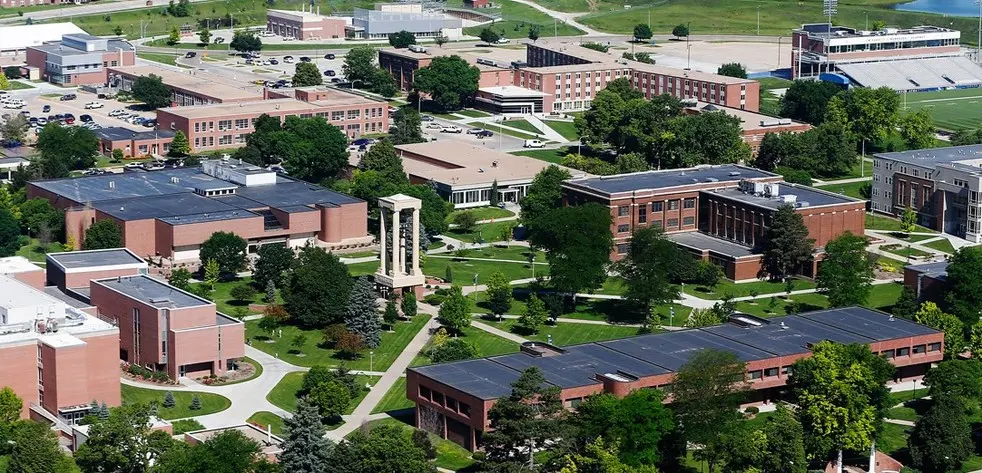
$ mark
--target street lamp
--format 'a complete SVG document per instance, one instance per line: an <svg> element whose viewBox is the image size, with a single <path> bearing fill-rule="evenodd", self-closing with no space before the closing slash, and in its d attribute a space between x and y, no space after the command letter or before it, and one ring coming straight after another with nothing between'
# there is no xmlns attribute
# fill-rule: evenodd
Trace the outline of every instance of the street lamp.
<svg viewBox="0 0 982 473"><path fill-rule="evenodd" d="M982 0L975 0L975 4L979 7L979 24L976 62L982 61Z"/></svg>
<svg viewBox="0 0 982 473"><path fill-rule="evenodd" d="M370 371L374 371L373 367L374 351L370 351Z"/></svg>

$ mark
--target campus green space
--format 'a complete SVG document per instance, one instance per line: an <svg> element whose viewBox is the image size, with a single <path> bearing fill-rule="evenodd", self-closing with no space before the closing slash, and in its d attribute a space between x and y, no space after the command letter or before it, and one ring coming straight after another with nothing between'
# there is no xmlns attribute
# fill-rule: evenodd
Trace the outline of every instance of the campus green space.
<svg viewBox="0 0 982 473"><path fill-rule="evenodd" d="M286 374L276 386L268 393L266 397L268 401L277 407L289 412L293 412L296 410L297 396L297 392L301 389L305 372L301 371L294 371ZM362 389L356 397L350 400L349 404L344 413L345 414L351 414L358 405L367 395L369 389ZM363 386L367 383L373 385L381 378L377 376L356 375L357 386Z"/></svg>
<svg viewBox="0 0 982 473"><path fill-rule="evenodd" d="M435 466L444 470L457 471L465 471L475 463L471 456L471 453L457 444L449 440L443 439L433 434L429 434L430 439L437 450L437 454L436 458L433 462ZM384 425L388 425L395 426L403 430L407 437L411 435L415 428L406 422L411 422L411 417L404 420L395 418L387 418L369 422L364 428L370 429Z"/></svg>
<svg viewBox="0 0 982 473"><path fill-rule="evenodd" d="M171 422L173 435L179 435L187 432L191 432L204 429L204 427L201 423L194 419L181 419Z"/></svg>
<svg viewBox="0 0 982 473"><path fill-rule="evenodd" d="M545 124L569 141L577 141L579 138L579 134L575 127L573 122L569 121L547 120L542 120Z"/></svg>
<svg viewBox="0 0 982 473"><path fill-rule="evenodd" d="M859 182L853 182L838 184L820 184L815 186L815 187L826 191L851 197L862 200L868 200L868 198L862 195L861 190L863 187L869 185L872 181L863 181Z"/></svg>
<svg viewBox="0 0 982 473"><path fill-rule="evenodd" d="M542 130L537 127L531 123L524 119L513 119L502 122L502 125L523 130L532 134L538 135L542 134Z"/></svg>
<svg viewBox="0 0 982 473"><path fill-rule="evenodd" d="M519 348L518 343L490 333L481 329L471 326L463 329L461 334L458 336L473 344L476 348L478 357L484 357L500 355L518 352ZM410 366L418 366L430 364L431 360L425 355L426 351L430 348L432 339L412 361Z"/></svg>
<svg viewBox="0 0 982 473"><path fill-rule="evenodd" d="M182 67L186 67L181 65L177 64L176 60L179 56L172 54L137 51L137 57L150 61L171 65L177 65Z"/></svg>
<svg viewBox="0 0 982 473"><path fill-rule="evenodd" d="M901 232L902 230L900 221L898 219L877 214L866 213L865 218L865 228L869 230L875 230ZM937 233L937 231L918 225L915 228L914 232L921 233Z"/></svg>
<svg viewBox="0 0 982 473"><path fill-rule="evenodd" d="M285 424L283 419L274 413L266 411L260 411L251 415L247 420L248 423L261 426L265 430L268 425L274 435L281 436L285 433L284 428Z"/></svg>
<svg viewBox="0 0 982 473"><path fill-rule="evenodd" d="M740 297L751 296L754 291L759 295L781 293L785 292L786 286L784 282L764 281L754 281L737 283L728 279L722 279L720 283L709 293L709 288L695 284L687 284L683 289L685 293L704 299L720 299L727 294L733 297ZM794 279L794 290L812 289L816 287L814 282L802 279Z"/></svg>
<svg viewBox="0 0 982 473"><path fill-rule="evenodd" d="M451 224L458 215L466 213L473 214L476 220L480 221L485 220L496 219L515 216L515 214L508 210L495 207L484 207L480 208L460 210L456 210L452 212L447 216L446 221Z"/></svg>
<svg viewBox="0 0 982 473"><path fill-rule="evenodd" d="M163 419L170 420L207 415L222 411L230 407L231 401L225 397L217 394L201 392L187 391L177 388L171 391L176 402L175 406L169 408L162 406L167 391L163 390L143 388L122 384L121 389L123 404L145 404L156 403L158 416ZM201 409L195 410L189 409L194 395L199 397L201 404Z"/></svg>
<svg viewBox="0 0 982 473"><path fill-rule="evenodd" d="M26 83L14 80L9 80L9 90L17 90L34 89L34 86Z"/></svg>
<svg viewBox="0 0 982 473"><path fill-rule="evenodd" d="M570 345L628 337L638 334L638 327L620 325L598 324L588 324L568 322L560 322L555 325L542 324L535 333L528 333L523 327L519 326L517 319L506 319L500 322L485 320L481 320L481 322L507 332L513 333L527 339L543 342L548 341L551 334L551 344L559 346Z"/></svg>
<svg viewBox="0 0 982 473"><path fill-rule="evenodd" d="M425 275L446 279L447 270L449 266L454 281L448 281L466 286L475 284L474 278L477 274L477 284L486 284L488 279L494 272L501 271L507 281L534 277L532 266L526 262L517 262L512 263L497 261L487 261L475 259L457 258L439 258L429 255L421 266ZM536 276L544 276L548 275L549 268L548 264L536 262L534 270Z"/></svg>
<svg viewBox="0 0 982 473"><path fill-rule="evenodd" d="M942 237L942 239L923 244L922 246L928 247L937 250L952 254L956 251L948 239Z"/></svg>
<svg viewBox="0 0 982 473"><path fill-rule="evenodd" d="M374 414L384 412L395 411L414 407L413 404L406 396L406 378L400 377L386 393L371 413Z"/></svg>
<svg viewBox="0 0 982 473"><path fill-rule="evenodd" d="M33 262L45 263L47 253L59 253L64 251L64 247L60 243L56 242L45 244L41 244L37 238L30 238L26 244L22 246L16 251L15 255L24 257Z"/></svg>
<svg viewBox="0 0 982 473"><path fill-rule="evenodd" d="M527 133L513 130L508 128L503 128L497 125L497 124L481 123L480 128L491 131L495 133L500 133L524 140L529 139L538 139L537 135ZM492 137L486 139L493 140L496 138ZM455 117L451 117L450 120L455 119Z"/></svg>
<svg viewBox="0 0 982 473"><path fill-rule="evenodd" d="M908 258L919 258L932 255L929 253L910 246L900 245L893 244L895 245L883 245L880 249L896 255Z"/></svg>
<svg viewBox="0 0 982 473"><path fill-rule="evenodd" d="M455 112L457 114L473 118L483 118L493 116L490 114L479 110L471 109L464 109L459 111Z"/></svg>
<svg viewBox="0 0 982 473"><path fill-rule="evenodd" d="M263 292L257 289L255 294L251 299L243 300L234 299L231 295L231 290L236 286L253 283L251 277L245 277L227 281L215 283L213 291L207 293L207 297L215 303L218 311L231 316L235 316L253 314L259 313L259 311L249 309L249 304L265 304L262 300L264 296ZM194 283L191 287L201 287L204 283ZM278 293L276 303L280 304L283 302Z"/></svg>
<svg viewBox="0 0 982 473"><path fill-rule="evenodd" d="M654 34L669 34L677 24L688 24L691 34L757 34L759 25L759 34L775 36L784 35L803 24L823 18L821 2L788 2L781 0L680 0L645 2L638 1L629 9L625 9L623 4L607 0L537 0L541 4L548 7L564 8L569 11L595 11L576 19L581 23L604 32L630 34L636 24L649 22ZM892 8L896 1L874 0L852 0L839 2L835 19L836 24L862 28L869 21L880 20L891 26L906 27L928 24L943 24L962 31L977 31L977 21L967 17L957 17L926 13L899 11ZM965 36L964 41L974 44L976 38Z"/></svg>
<svg viewBox="0 0 982 473"><path fill-rule="evenodd" d="M762 297L752 301L739 301L736 306L737 311L763 317L770 317L788 314L787 307L791 301L801 304L800 308L802 312L827 308L829 304L826 296L816 293L807 293L803 294L794 294L790 297L790 301L782 297ZM864 306L875 309L887 311L897 302L903 287L900 283L877 284L871 287L869 298ZM774 306L770 305L773 298Z"/></svg>
<svg viewBox="0 0 982 473"><path fill-rule="evenodd" d="M503 241L490 246L464 249L462 255L460 250L456 250L452 253L444 253L437 255L430 255L427 257L457 257L467 259L481 258L510 260L517 262L528 262L530 251L529 247L516 245L504 246ZM546 258L545 253L537 250L535 253L535 261L538 263L546 263Z"/></svg>
<svg viewBox="0 0 982 473"><path fill-rule="evenodd" d="M380 264L378 260L375 261L347 264L349 272L353 277L362 276L373 274L376 272Z"/></svg>
<svg viewBox="0 0 982 473"><path fill-rule="evenodd" d="M382 331L380 346L372 350L374 354L373 358L366 348L357 359L345 360L336 356L335 350L324 347L322 330L318 329L306 329L291 325L282 326L283 335L270 337L258 327L259 320L246 321L246 336L253 347L295 365L309 367L316 365L336 366L343 362L347 368L357 370L368 370L385 371L431 317L427 314L420 313L407 322L398 322L392 332ZM291 344L295 336L302 333L306 336L306 341L297 353Z"/></svg>
<svg viewBox="0 0 982 473"><path fill-rule="evenodd" d="M780 110L780 97L770 92L772 90L789 88L793 81L774 77L768 77L766 78L757 79L760 85L759 108L761 113L773 116L777 116Z"/></svg>
<svg viewBox="0 0 982 473"><path fill-rule="evenodd" d="M512 152L510 154L529 157L555 164L560 164L562 160L570 151L566 148L560 148L558 149L545 149L527 150Z"/></svg>
<svg viewBox="0 0 982 473"><path fill-rule="evenodd" d="M965 129L974 129L982 127L982 90L976 89L958 89L942 91L909 93L904 98L908 110L927 110L931 115L936 125L940 128L953 131Z"/></svg>
<svg viewBox="0 0 982 473"><path fill-rule="evenodd" d="M500 9L492 11L501 15L501 20L495 22L491 25L487 25L468 27L463 29L464 34L475 36L479 36L481 31L486 27L491 27L496 32L506 38L519 39L527 39L529 28L533 25L539 25L540 37L565 36L575 36L584 34L584 32L572 26L557 21L548 15L530 6L507 0L499 0L495 5L500 5Z"/></svg>
<svg viewBox="0 0 982 473"><path fill-rule="evenodd" d="M457 229L451 229L444 233L446 235L468 243L473 243L479 240L486 242L498 241L502 240L503 233L506 229L513 228L518 225L518 221L501 221L491 223L476 225L472 231L468 232L462 232Z"/></svg>
<svg viewBox="0 0 982 473"><path fill-rule="evenodd" d="M31 5L27 5L19 7L0 7L0 18L5 18L17 16L23 16L25 19L30 17L30 13L41 11L50 10L57 8L71 8L80 4L69 3L45 4ZM69 14L71 12L65 12Z"/></svg>

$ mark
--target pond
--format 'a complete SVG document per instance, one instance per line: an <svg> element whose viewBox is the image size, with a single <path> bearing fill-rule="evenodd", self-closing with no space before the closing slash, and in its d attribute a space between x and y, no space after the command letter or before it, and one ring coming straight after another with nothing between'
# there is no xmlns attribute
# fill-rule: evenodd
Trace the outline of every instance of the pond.
<svg viewBox="0 0 982 473"><path fill-rule="evenodd" d="M974 0L915 0L908 2L895 5L894 8L898 10L909 11L923 12L957 16L978 16L979 12L979 7L975 4Z"/></svg>

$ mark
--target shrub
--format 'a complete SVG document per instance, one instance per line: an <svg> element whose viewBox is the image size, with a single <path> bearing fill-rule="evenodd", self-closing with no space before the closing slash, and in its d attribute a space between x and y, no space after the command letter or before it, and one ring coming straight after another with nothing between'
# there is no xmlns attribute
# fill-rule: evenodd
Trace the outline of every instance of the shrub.
<svg viewBox="0 0 982 473"><path fill-rule="evenodd" d="M759 414L760 411L758 407L754 406L750 406L746 408L744 412L747 414L754 415Z"/></svg>
<svg viewBox="0 0 982 473"><path fill-rule="evenodd" d="M167 408L171 408L176 405L176 401L172 392L168 391L164 394L163 404L162 402L163 407Z"/></svg>
<svg viewBox="0 0 982 473"><path fill-rule="evenodd" d="M437 455L437 451L430 438L428 432L417 429L412 432L412 441L415 446L423 451L428 459L435 459Z"/></svg>
<svg viewBox="0 0 982 473"><path fill-rule="evenodd" d="M424 297L424 302L434 306L438 306L442 304L446 297L438 294L431 294Z"/></svg>
<svg viewBox="0 0 982 473"><path fill-rule="evenodd" d="M201 401L198 395L193 395L191 403L189 407L190 410L199 410L202 408L201 403Z"/></svg>
<svg viewBox="0 0 982 473"><path fill-rule="evenodd" d="M338 323L327 326L323 331L324 341L326 345L335 346L340 339L348 332L346 326L343 324Z"/></svg>
<svg viewBox="0 0 982 473"><path fill-rule="evenodd" d="M241 284L236 286L231 289L230 294L234 299L241 301L249 301L253 299L257 293L255 289L251 285L247 284Z"/></svg>

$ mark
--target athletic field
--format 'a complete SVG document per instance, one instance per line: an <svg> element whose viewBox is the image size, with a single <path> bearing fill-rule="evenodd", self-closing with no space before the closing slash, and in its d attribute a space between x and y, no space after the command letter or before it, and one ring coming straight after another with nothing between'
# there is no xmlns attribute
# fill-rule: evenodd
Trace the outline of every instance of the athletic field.
<svg viewBox="0 0 982 473"><path fill-rule="evenodd" d="M982 88L910 93L906 94L906 106L908 110L926 109L930 112L937 126L943 129L954 131L956 130L982 128Z"/></svg>

